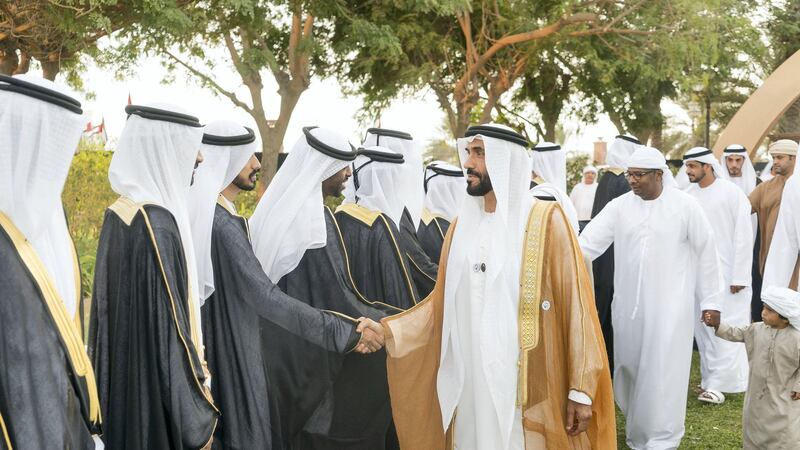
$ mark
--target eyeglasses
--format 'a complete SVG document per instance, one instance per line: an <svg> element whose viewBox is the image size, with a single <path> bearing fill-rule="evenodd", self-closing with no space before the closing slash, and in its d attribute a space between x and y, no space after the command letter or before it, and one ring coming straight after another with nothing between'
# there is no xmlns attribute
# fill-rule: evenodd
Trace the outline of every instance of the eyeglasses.
<svg viewBox="0 0 800 450"><path fill-rule="evenodd" d="M624 176L628 179L632 179L639 180L646 175L655 171L655 169L650 169L652 170L648 170L636 172L632 172L628 171L624 172Z"/></svg>

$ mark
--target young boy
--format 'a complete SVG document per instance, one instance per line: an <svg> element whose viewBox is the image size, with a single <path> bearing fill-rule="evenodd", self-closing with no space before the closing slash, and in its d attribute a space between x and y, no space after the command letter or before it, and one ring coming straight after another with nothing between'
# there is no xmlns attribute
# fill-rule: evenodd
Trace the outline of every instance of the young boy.
<svg viewBox="0 0 800 450"><path fill-rule="evenodd" d="M750 366L749 385L746 393L743 415L743 449L800 449L800 294L790 289L771 286L762 291L763 309L761 314L764 321L741 327L734 327L721 323L718 314L706 313L703 318L704 324L715 328L718 337L735 342L744 342Z"/></svg>

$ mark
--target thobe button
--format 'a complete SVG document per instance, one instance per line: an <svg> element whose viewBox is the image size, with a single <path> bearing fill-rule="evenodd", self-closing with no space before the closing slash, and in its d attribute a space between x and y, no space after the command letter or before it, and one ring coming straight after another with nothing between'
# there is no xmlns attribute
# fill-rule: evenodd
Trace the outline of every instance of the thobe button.
<svg viewBox="0 0 800 450"><path fill-rule="evenodd" d="M544 300L542 303L542 308L544 311L548 311L550 309L551 305L551 304L548 300Z"/></svg>
<svg viewBox="0 0 800 450"><path fill-rule="evenodd" d="M473 267L474 272L476 272L476 273L480 271L480 266L479 264L475 264Z"/></svg>
<svg viewBox="0 0 800 450"><path fill-rule="evenodd" d="M481 273L482 272L486 272L486 267L485 263L482 263L480 266Z"/></svg>

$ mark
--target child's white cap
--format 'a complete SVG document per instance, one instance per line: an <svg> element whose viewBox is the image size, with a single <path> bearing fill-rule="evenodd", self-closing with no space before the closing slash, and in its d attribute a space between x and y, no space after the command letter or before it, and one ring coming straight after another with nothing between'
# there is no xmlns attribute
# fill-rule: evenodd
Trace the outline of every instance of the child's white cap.
<svg viewBox="0 0 800 450"><path fill-rule="evenodd" d="M800 331L800 294L792 289L773 286L769 286L762 290L761 297L763 302L770 306L775 312L788 319L791 325Z"/></svg>

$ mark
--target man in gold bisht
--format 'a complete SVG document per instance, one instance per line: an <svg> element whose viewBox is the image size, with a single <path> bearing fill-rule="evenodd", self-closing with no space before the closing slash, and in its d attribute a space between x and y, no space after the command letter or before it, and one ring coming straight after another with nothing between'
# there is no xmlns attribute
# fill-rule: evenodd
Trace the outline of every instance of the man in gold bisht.
<svg viewBox="0 0 800 450"><path fill-rule="evenodd" d="M615 418L608 364L588 275L574 232L561 208L554 202L537 200L529 195L527 139L505 126L490 124L470 127L463 138L458 140L459 155L466 173L468 194L444 243L436 288L426 300L405 312L383 320L386 337L387 360L392 408L401 448L410 450L451 449L507 450L512 449L616 449Z"/></svg>

